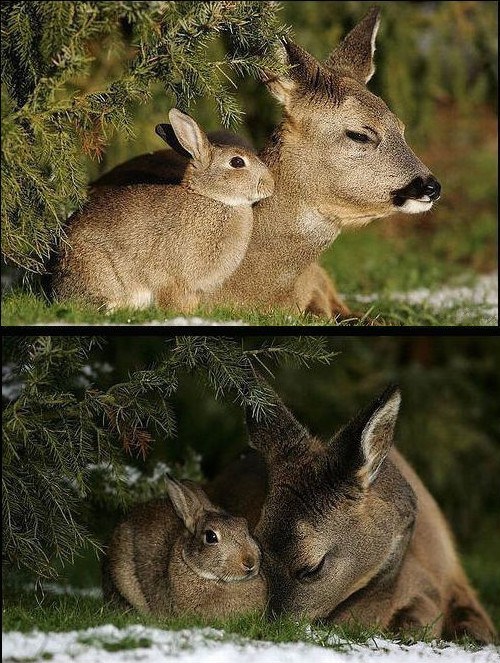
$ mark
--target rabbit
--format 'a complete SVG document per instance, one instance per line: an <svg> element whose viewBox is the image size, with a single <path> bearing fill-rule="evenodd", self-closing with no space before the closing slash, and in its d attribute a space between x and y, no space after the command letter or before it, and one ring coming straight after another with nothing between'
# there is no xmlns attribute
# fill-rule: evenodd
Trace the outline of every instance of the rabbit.
<svg viewBox="0 0 500 663"><path fill-rule="evenodd" d="M213 292L236 270L245 255L252 231L253 219L252 204L273 194L274 180L269 170L252 151L241 146L212 144L194 120L174 108L168 113L171 125L161 124L156 127L157 134L190 159L180 185L142 184L119 187L102 187L97 195L92 196L84 208L69 219L66 240L62 243L52 277L52 290L56 299L75 297L110 310L120 307L142 308L154 304L188 313L197 307L201 293Z"/></svg>
<svg viewBox="0 0 500 663"><path fill-rule="evenodd" d="M267 583L260 571L260 549L249 533L247 522L244 518L232 516L212 504L200 486L194 482L166 477L167 498L154 500L138 505L113 532L103 564L103 592L105 600L123 608L132 608L157 616L174 616L189 615L210 619L223 618L231 615L265 610L267 598Z"/></svg>

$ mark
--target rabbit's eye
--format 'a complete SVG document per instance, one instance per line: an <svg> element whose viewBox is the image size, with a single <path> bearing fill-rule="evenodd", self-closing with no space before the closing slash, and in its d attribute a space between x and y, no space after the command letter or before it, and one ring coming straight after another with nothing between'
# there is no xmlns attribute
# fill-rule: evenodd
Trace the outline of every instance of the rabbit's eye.
<svg viewBox="0 0 500 663"><path fill-rule="evenodd" d="M236 156L230 160L230 163L231 167L236 168L241 168L245 167L245 162L243 158Z"/></svg>
<svg viewBox="0 0 500 663"><path fill-rule="evenodd" d="M218 537L216 533L212 530L205 530L204 535L204 540L206 544L210 544L212 545L218 543Z"/></svg>

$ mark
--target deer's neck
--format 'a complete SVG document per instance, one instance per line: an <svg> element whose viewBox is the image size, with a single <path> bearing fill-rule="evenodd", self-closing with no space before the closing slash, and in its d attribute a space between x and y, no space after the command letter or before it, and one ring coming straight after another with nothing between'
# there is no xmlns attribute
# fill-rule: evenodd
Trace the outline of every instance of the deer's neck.
<svg viewBox="0 0 500 663"><path fill-rule="evenodd" d="M310 183L314 176L293 152L293 148L286 144L286 133L281 126L271 137L260 156L272 172L275 182L274 194L269 198L262 200L254 206L254 239L260 243L273 243L280 244L285 241L292 254L293 249L302 256L305 262L314 261L339 235L342 221L321 211L316 187Z"/></svg>

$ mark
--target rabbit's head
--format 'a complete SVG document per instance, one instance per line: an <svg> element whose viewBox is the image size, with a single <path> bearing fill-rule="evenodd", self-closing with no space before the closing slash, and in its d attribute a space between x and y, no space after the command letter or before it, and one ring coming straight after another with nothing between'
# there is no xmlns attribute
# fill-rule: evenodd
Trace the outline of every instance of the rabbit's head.
<svg viewBox="0 0 500 663"><path fill-rule="evenodd" d="M170 124L160 124L156 126L156 133L179 153L190 159L182 182L196 193L232 206L250 205L271 195L274 189L274 180L271 173L264 163L250 150L238 145L224 145L212 144L193 118L173 108L169 113Z"/></svg>
<svg viewBox="0 0 500 663"><path fill-rule="evenodd" d="M259 574L261 557L259 547L249 533L246 519L232 516L213 505L200 487L193 482L187 481L179 482L168 476L166 480L167 491L175 511L184 524L186 529L182 546L182 556L186 564L199 576L205 579L221 582L235 582L247 580Z"/></svg>

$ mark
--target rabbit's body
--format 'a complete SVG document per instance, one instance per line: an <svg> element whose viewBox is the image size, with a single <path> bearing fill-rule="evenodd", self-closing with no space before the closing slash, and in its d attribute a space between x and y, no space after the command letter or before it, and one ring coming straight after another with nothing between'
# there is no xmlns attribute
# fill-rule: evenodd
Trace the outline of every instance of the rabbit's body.
<svg viewBox="0 0 500 663"><path fill-rule="evenodd" d="M141 308L154 304L189 312L195 308L201 294L215 291L236 270L245 255L251 235L253 222L252 203L272 194L274 183L270 172L252 151L243 147L212 144L193 119L175 110L170 111L171 125L159 125L156 130L166 140L191 158L179 185L145 184L109 188L91 199L86 206L69 220L66 241L62 244L53 275L52 290L58 299L76 298L110 309L121 307Z"/></svg>
<svg viewBox="0 0 500 663"><path fill-rule="evenodd" d="M107 308L124 307L142 308L152 304L190 310L199 294L213 291L231 275L244 257L252 231L252 210L250 206L230 206L194 192L183 186L155 185L135 185L121 188L118 194L110 189L95 199L70 221L67 240L72 249L65 249L54 277L54 286L59 298L82 298L97 305L106 304ZM196 216L192 211L193 204L196 208ZM204 220L200 223L200 214Z"/></svg>
<svg viewBox="0 0 500 663"><path fill-rule="evenodd" d="M193 531L189 531L170 499L153 500L135 507L124 521L114 530L103 567L103 586L105 599L124 607L131 606L141 611L156 615L195 615L210 619L259 610L264 611L268 587L260 572L260 553L256 543L250 536L244 519L232 517L213 506L203 494L204 504L197 516ZM217 546L204 543L202 536L208 523L218 530L220 541ZM186 492L186 484L178 484Z"/></svg>

